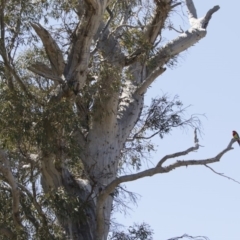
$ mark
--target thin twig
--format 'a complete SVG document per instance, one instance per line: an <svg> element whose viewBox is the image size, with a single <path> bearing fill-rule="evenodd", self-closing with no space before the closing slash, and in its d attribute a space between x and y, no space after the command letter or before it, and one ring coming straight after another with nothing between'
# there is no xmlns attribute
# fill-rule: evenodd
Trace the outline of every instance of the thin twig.
<svg viewBox="0 0 240 240"><path fill-rule="evenodd" d="M216 174L220 176L228 179L232 181L238 183L236 184L240 184L240 182L232 178L225 175L223 174L225 173L221 173L217 172L212 168L206 164L204 166L206 167Z"/></svg>

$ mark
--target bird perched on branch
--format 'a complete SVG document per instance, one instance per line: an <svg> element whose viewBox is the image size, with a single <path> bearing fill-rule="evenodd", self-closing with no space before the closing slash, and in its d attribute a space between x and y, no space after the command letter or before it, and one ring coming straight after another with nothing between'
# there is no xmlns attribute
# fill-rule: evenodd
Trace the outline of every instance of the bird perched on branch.
<svg viewBox="0 0 240 240"><path fill-rule="evenodd" d="M237 141L240 146L240 139L238 133L236 131L232 131L233 138L237 140Z"/></svg>

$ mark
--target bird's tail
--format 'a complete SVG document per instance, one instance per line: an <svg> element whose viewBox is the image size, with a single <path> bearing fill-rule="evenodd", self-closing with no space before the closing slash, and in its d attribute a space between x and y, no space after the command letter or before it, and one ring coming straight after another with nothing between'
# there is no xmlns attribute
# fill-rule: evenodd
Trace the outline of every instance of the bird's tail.
<svg viewBox="0 0 240 240"><path fill-rule="evenodd" d="M237 141L238 143L240 147L240 140Z"/></svg>

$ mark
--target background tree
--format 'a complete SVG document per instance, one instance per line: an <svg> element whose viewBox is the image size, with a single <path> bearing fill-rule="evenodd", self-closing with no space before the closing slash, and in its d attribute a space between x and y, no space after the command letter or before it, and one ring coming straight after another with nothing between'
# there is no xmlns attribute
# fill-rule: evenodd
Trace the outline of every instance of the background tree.
<svg viewBox="0 0 240 240"><path fill-rule="evenodd" d="M167 165L168 159L185 155L199 148L197 133L195 129L194 146L184 151L171 154L162 158L154 168L126 175L124 169L128 164L140 170L141 160L155 148L149 140L156 135L163 137L175 127L198 126L199 122L195 116L185 120L183 113L185 108L178 98L170 99L165 95L154 99L149 107L144 106L144 95L154 80L175 63L178 55L206 36L206 28L212 16L220 7L216 6L209 10L204 17L198 18L193 2L189 0L185 1L188 12L190 27L187 31L180 30L179 36L166 43L161 33L166 28L175 29L170 18L171 12L176 10L183 2L174 0L140 1L79 0L65 1L1 0L0 16L1 38L0 52L1 56L0 72L1 76L0 96L1 100L0 133L1 146L0 153L0 203L3 210L0 214L0 230L3 239L13 238L26 239L93 239L102 240L107 239L111 222L111 212L119 201L119 194L122 190L121 184L130 181L160 173L166 173L183 166L194 165L204 165L219 161L223 154L230 150L234 140L216 157L200 160L176 161Z"/></svg>

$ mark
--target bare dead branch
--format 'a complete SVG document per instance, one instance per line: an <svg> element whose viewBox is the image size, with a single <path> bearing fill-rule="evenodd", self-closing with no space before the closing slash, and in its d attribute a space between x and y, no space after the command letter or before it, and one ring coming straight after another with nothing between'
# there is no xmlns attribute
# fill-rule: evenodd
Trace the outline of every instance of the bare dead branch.
<svg viewBox="0 0 240 240"><path fill-rule="evenodd" d="M157 165L157 167L159 167L169 159L170 159L182 156L187 155L191 152L195 151L199 149L199 145L197 144L193 147L191 147L184 151L178 152L173 154L167 155L162 158Z"/></svg>
<svg viewBox="0 0 240 240"><path fill-rule="evenodd" d="M31 25L35 31L41 39L50 62L53 70L57 75L61 77L63 73L65 65L62 53L59 47L48 31L44 28L38 23L31 23Z"/></svg>
<svg viewBox="0 0 240 240"><path fill-rule="evenodd" d="M188 161L180 160L176 161L175 163L170 165L166 167L164 167L164 170L167 172L174 170L176 168L184 166L204 165L217 162L220 161L221 157L227 152L233 149L232 147L233 143L237 140L233 139L232 139L226 148L214 157L212 158L200 160L186 160Z"/></svg>
<svg viewBox="0 0 240 240"><path fill-rule="evenodd" d="M108 6L106 9L109 15L106 25L102 20L99 26L99 29L101 29L99 34L97 34L98 38L96 41L96 45L94 49L91 52L91 56L93 56L98 50L103 51L105 52L105 56L108 55L112 55L114 52L116 45L118 45L116 39L112 36L113 32L113 30L109 35L109 26L112 21L114 16L113 13L117 3L117 0L113 5L112 9L111 10ZM109 46L110 44L111 54L109 54L109 48L107 52L106 49L103 49L103 46ZM104 45L101 44L101 42L104 42ZM106 40L109 43L107 44L106 45ZM114 48L112 43L112 42L114 42ZM105 25L104 26L104 27L101 26ZM120 51L119 52L120 54Z"/></svg>
<svg viewBox="0 0 240 240"><path fill-rule="evenodd" d="M184 238L195 240L209 240L207 237L203 236L191 236L187 234L185 234L179 237L175 237L167 240L173 240L186 239Z"/></svg>
<svg viewBox="0 0 240 240"><path fill-rule="evenodd" d="M84 0L87 6L85 13L80 22L79 22L73 35L72 43L70 47L67 64L65 68L66 77L68 82L72 84L75 92L78 92L84 85L86 81L87 76L87 72L90 56L90 48L92 44L93 39L96 34L102 19L102 15L107 5L106 4L107 1L105 0L100 3L100 2L93 0Z"/></svg>
<svg viewBox="0 0 240 240"><path fill-rule="evenodd" d="M104 190L99 197L100 199L104 199L113 191L116 186L124 182L127 182L136 180L141 178L153 176L153 175L161 173L166 173L171 171L177 168L185 166L189 166L204 165L218 162L224 154L233 149L232 147L233 143L237 140L233 139L232 139L226 148L214 157L212 158L200 160L178 160L174 163L164 167L164 166L161 165L166 162L169 158L170 159L177 157L186 155L191 152L196 151L199 147L198 141L196 136L197 134L196 129L194 133L195 135L194 139L195 143L195 147L191 147L184 151L175 153L173 154L167 155L160 160L156 167L148 169L138 173L122 176L112 181Z"/></svg>
<svg viewBox="0 0 240 240"><path fill-rule="evenodd" d="M169 30L173 30L176 31L176 32L181 34L184 33L183 28L182 30L180 25L180 30L178 30L174 27L171 25L167 28L169 28Z"/></svg>
<svg viewBox="0 0 240 240"><path fill-rule="evenodd" d="M221 8L218 6L219 5L215 6L206 13L205 18L204 16L202 23L203 21L203 26L201 26L205 29L206 29L211 18L213 14L219 10Z"/></svg>
<svg viewBox="0 0 240 240"><path fill-rule="evenodd" d="M197 19L197 12L194 4L192 0L186 0L186 5L188 10L189 20L193 18Z"/></svg>
<svg viewBox="0 0 240 240"><path fill-rule="evenodd" d="M240 182L232 178L227 176L223 173L220 173L214 170L214 169L207 165L204 166L206 167L216 174L222 177L226 178L239 184L240 184Z"/></svg>
<svg viewBox="0 0 240 240"><path fill-rule="evenodd" d="M154 43L157 37L157 36L161 35L161 32L163 28L165 21L168 16L168 15L172 8L171 3L171 1L160 1L156 2L156 9L153 17L151 22L146 26L146 30L145 34L146 40L152 44Z"/></svg>
<svg viewBox="0 0 240 240"><path fill-rule="evenodd" d="M208 164L218 162L224 154L233 149L232 146L236 139L232 139L226 148L214 157L212 158L200 160L186 160L188 161L180 160L182 161L177 160L176 162L165 167L161 165L166 162L169 158L170 159L181 156L186 155L191 152L196 151L199 147L197 135L197 131L195 128L194 135L194 140L195 146L188 149L184 151L175 153L173 154L167 155L160 160L156 167L148 169L138 173L122 176L114 180L108 185L106 187L101 193L98 198L97 205L97 219L98 223L103 223L103 208L104 202L111 192L113 192L116 187L123 182L127 182L132 181L146 177L150 177L156 174L165 173L169 172L177 168L185 166L192 166L201 165L205 166ZM104 224L98 224L98 231L101 233L103 230Z"/></svg>

